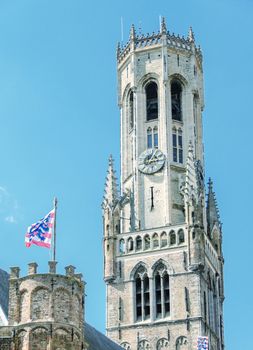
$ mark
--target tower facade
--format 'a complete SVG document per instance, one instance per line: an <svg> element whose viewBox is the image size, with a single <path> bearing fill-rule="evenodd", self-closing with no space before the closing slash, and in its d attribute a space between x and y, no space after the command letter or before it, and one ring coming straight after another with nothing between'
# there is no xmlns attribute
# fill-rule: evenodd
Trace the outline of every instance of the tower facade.
<svg viewBox="0 0 253 350"><path fill-rule="evenodd" d="M196 46L193 32L191 27L187 38L169 34L163 18L158 34L137 36L133 26L131 30L129 42L123 48L119 46L117 51L118 73L118 101L121 118L121 171L119 192L112 157L110 157L103 206L104 230L104 276L107 292L107 335L127 350L195 349L199 336L207 336L211 350L224 349L223 314L223 265L221 225L211 179L208 184L207 205L206 200L202 129L202 112L204 108L202 59L201 49Z"/></svg>
<svg viewBox="0 0 253 350"><path fill-rule="evenodd" d="M49 273L41 274L37 273L37 263L30 263L28 269L28 275L23 277L18 276L20 269L16 267L11 268L9 283L9 302L8 325L4 327L0 327L0 349L7 350L55 350L59 349L68 350L77 350L86 349L86 345L84 339L84 284L81 274L75 274L75 268L72 266L66 266L66 275L56 274L56 262L52 260L49 264Z"/></svg>

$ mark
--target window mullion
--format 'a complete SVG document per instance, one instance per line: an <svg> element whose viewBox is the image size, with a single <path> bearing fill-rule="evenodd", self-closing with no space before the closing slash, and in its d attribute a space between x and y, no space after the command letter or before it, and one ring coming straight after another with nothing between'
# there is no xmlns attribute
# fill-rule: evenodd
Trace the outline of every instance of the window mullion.
<svg viewBox="0 0 253 350"><path fill-rule="evenodd" d="M142 277L141 282L141 310L142 316L142 320L143 322L145 318L144 307L144 282Z"/></svg>
<svg viewBox="0 0 253 350"><path fill-rule="evenodd" d="M162 314L162 318L166 317L165 316L165 306L164 291L164 281L163 276L159 277L161 278L161 298Z"/></svg>

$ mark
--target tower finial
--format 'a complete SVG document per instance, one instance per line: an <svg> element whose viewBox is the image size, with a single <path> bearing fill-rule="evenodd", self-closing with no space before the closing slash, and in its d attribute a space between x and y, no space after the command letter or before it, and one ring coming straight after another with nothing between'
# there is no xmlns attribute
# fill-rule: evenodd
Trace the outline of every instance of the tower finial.
<svg viewBox="0 0 253 350"><path fill-rule="evenodd" d="M194 42L195 40L195 38L193 30L191 26L190 26L188 34L188 38L190 42Z"/></svg>
<svg viewBox="0 0 253 350"><path fill-rule="evenodd" d="M130 32L130 38L133 42L135 40L135 36L136 34L134 24L132 24Z"/></svg>
<svg viewBox="0 0 253 350"><path fill-rule="evenodd" d="M118 190L117 179L115 174L114 165L114 161L112 155L111 156L110 154L108 163L108 168L106 180L105 187L104 199L102 205L104 208L108 205L113 208L118 199Z"/></svg>
<svg viewBox="0 0 253 350"><path fill-rule="evenodd" d="M167 33L166 22L165 17L162 17L161 20L160 26L160 30L161 34L166 34Z"/></svg>

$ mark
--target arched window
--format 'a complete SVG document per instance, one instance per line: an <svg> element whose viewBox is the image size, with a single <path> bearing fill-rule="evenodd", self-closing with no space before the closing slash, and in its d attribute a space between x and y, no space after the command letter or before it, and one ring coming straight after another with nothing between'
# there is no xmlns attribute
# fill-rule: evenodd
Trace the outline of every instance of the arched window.
<svg viewBox="0 0 253 350"><path fill-rule="evenodd" d="M146 117L147 121L158 119L158 90L157 85L155 82L151 82L147 84L145 89L146 93Z"/></svg>
<svg viewBox="0 0 253 350"><path fill-rule="evenodd" d="M144 250L150 249L150 236L149 235L145 235L144 240Z"/></svg>
<svg viewBox="0 0 253 350"><path fill-rule="evenodd" d="M173 162L176 162L182 164L183 162L183 141L182 130L180 129L173 128L172 133L172 137L173 155Z"/></svg>
<svg viewBox="0 0 253 350"><path fill-rule="evenodd" d="M153 129L153 131L151 127L150 126L147 130L147 148L158 148L158 129L156 125Z"/></svg>
<svg viewBox="0 0 253 350"><path fill-rule="evenodd" d="M176 344L176 350L187 350L188 348L188 342L186 337L182 336L181 335L178 339L177 337Z"/></svg>
<svg viewBox="0 0 253 350"><path fill-rule="evenodd" d="M158 248L159 246L159 238L157 233L154 233L152 238L153 248L154 249Z"/></svg>
<svg viewBox="0 0 253 350"><path fill-rule="evenodd" d="M166 268L163 264L159 264L155 272L155 298L156 314L156 318L163 318L169 315L170 311L170 289L169 276Z"/></svg>
<svg viewBox="0 0 253 350"><path fill-rule="evenodd" d="M172 118L173 120L182 121L182 89L181 84L177 81L172 81L171 86L171 108Z"/></svg>
<svg viewBox="0 0 253 350"><path fill-rule="evenodd" d="M26 331L25 330L21 330L21 332L20 330L16 336L16 345L15 349L20 350L24 349L25 339L26 335ZM8 347L5 348L5 344L3 344L3 349L10 349L8 348L10 347L6 348Z"/></svg>
<svg viewBox="0 0 253 350"><path fill-rule="evenodd" d="M154 148L158 148L158 129L156 125L153 129L153 140Z"/></svg>
<svg viewBox="0 0 253 350"><path fill-rule="evenodd" d="M150 344L147 340L141 340L140 342L139 340L138 349L139 350L149 350L151 349Z"/></svg>
<svg viewBox="0 0 253 350"><path fill-rule="evenodd" d="M159 350L164 350L169 348L169 340L165 338L161 338L163 339L159 339L157 343L156 349Z"/></svg>
<svg viewBox="0 0 253 350"><path fill-rule="evenodd" d="M132 130L134 125L134 112L133 95L133 91L130 91L128 99L128 106L129 122L129 129Z"/></svg>
<svg viewBox="0 0 253 350"><path fill-rule="evenodd" d="M147 130L147 147L149 148L153 148L152 137L152 129L149 127Z"/></svg>
<svg viewBox="0 0 253 350"><path fill-rule="evenodd" d="M140 266L137 270L135 274L135 298L136 320L138 321L142 321L149 318L150 316L150 295L149 278L148 278L146 269L142 266Z"/></svg>
<svg viewBox="0 0 253 350"><path fill-rule="evenodd" d="M129 236L127 243L127 251L129 252L133 251L133 239L130 237Z"/></svg>
<svg viewBox="0 0 253 350"><path fill-rule="evenodd" d="M176 235L174 231L171 231L169 237L170 235L170 245L175 245L176 243Z"/></svg>
<svg viewBox="0 0 253 350"><path fill-rule="evenodd" d="M119 252L120 254L124 254L125 252L125 243L124 239L120 239L119 244Z"/></svg>
<svg viewBox="0 0 253 350"><path fill-rule="evenodd" d="M184 232L181 228L178 232L178 244L181 244L185 242Z"/></svg>
<svg viewBox="0 0 253 350"><path fill-rule="evenodd" d="M47 331L46 329L42 327L39 327L35 329L30 333L30 343L31 349L36 350L47 350L48 342L48 338Z"/></svg>
<svg viewBox="0 0 253 350"><path fill-rule="evenodd" d="M126 350L131 350L131 347L129 343L125 342L123 343L121 343L120 346Z"/></svg>
<svg viewBox="0 0 253 350"><path fill-rule="evenodd" d="M161 235L161 248L168 246L167 245L167 233L165 232L164 231Z"/></svg>
<svg viewBox="0 0 253 350"><path fill-rule="evenodd" d="M142 249L142 238L139 236L137 236L136 241L136 251L138 251Z"/></svg>
<svg viewBox="0 0 253 350"><path fill-rule="evenodd" d="M54 318L55 322L68 322L70 321L71 311L72 311L71 304L71 297L68 291L63 288L60 288L54 291L53 300L54 314Z"/></svg>
<svg viewBox="0 0 253 350"><path fill-rule="evenodd" d="M50 311L49 306L49 300L50 296L49 291L45 288L41 287L36 289L32 292L31 299L31 318L33 321L41 319L47 319L49 316Z"/></svg>

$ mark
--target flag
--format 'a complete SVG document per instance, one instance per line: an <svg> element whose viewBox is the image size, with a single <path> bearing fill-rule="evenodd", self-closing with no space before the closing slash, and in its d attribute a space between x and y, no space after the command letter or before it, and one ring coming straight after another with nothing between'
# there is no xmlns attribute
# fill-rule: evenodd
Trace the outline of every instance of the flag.
<svg viewBox="0 0 253 350"><path fill-rule="evenodd" d="M207 350L209 349L208 344L208 337L206 336L200 336L198 337L197 350Z"/></svg>
<svg viewBox="0 0 253 350"><path fill-rule="evenodd" d="M33 244L44 247L49 248L51 247L52 229L53 231L55 216L55 209L51 210L46 216L37 222L28 227L27 232L25 236L25 243L26 247L30 247Z"/></svg>

